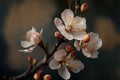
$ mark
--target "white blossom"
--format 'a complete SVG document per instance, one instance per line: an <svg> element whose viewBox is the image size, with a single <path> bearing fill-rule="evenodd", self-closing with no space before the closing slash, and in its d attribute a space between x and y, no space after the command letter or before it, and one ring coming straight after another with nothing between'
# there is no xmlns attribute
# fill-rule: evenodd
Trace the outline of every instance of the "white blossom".
<svg viewBox="0 0 120 80"><path fill-rule="evenodd" d="M63 36L69 40L75 39L78 40L82 40L82 39L86 33L85 30L86 32L86 19L82 17L76 16L75 18L73 13L72 10L68 9L65 9L61 14L61 16L62 20L58 18L55 18L54 22L57 28ZM62 21L63 19L63 23Z"/></svg>
<svg viewBox="0 0 120 80"><path fill-rule="evenodd" d="M63 48L62 50L59 50L55 52L52 60L50 61L49 66L51 69L58 69L58 72L61 77L66 80L68 80L70 77L71 76L69 71L71 71L75 73L77 73L81 71L84 67L83 63L79 60L75 59L75 56L71 56L71 54L66 52Z"/></svg>
<svg viewBox="0 0 120 80"><path fill-rule="evenodd" d="M89 58L97 58L99 53L99 52L96 51L102 46L102 40L100 39L98 34L96 33L91 32L90 34L89 32L90 40L86 43L85 43L82 41L79 42L77 41L74 42L74 45L79 52L81 48L82 49L83 55L84 55Z"/></svg>
<svg viewBox="0 0 120 80"><path fill-rule="evenodd" d="M27 40L21 41L21 46L26 49L22 50L18 50L21 52L27 53L31 53L38 44L42 41L42 37L43 29L41 29L40 33L36 31L37 30L33 27L32 26L32 30L29 30L26 35L26 39Z"/></svg>

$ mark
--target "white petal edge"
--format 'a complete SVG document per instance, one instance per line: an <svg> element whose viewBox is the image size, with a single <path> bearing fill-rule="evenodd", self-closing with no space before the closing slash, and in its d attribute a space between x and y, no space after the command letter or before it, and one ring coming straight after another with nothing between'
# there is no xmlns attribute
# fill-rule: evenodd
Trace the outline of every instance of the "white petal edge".
<svg viewBox="0 0 120 80"><path fill-rule="evenodd" d="M75 41L74 43L74 47L78 50L76 51L80 51L80 46L78 41Z"/></svg>
<svg viewBox="0 0 120 80"><path fill-rule="evenodd" d="M99 49L102 45L102 40L100 38L96 43L96 49Z"/></svg>
<svg viewBox="0 0 120 80"><path fill-rule="evenodd" d="M32 46L34 47L30 47L29 49L19 50L19 52L24 53L30 53L34 50L36 46Z"/></svg>
<svg viewBox="0 0 120 80"><path fill-rule="evenodd" d="M86 34L86 32L82 31L74 34L73 32L73 38L77 40L82 40Z"/></svg>
<svg viewBox="0 0 120 80"><path fill-rule="evenodd" d="M21 45L24 49L25 48L32 46L32 43L29 41L21 41Z"/></svg>
<svg viewBox="0 0 120 80"><path fill-rule="evenodd" d="M49 67L52 69L57 69L61 67L61 64L57 61L53 59L49 62Z"/></svg>
<svg viewBox="0 0 120 80"><path fill-rule="evenodd" d="M82 70L84 69L84 65L80 60L76 60L80 65L80 66L73 68L72 67L72 71L75 73L78 73Z"/></svg>
<svg viewBox="0 0 120 80"><path fill-rule="evenodd" d="M67 54L67 52L63 49L61 50L59 50L54 53L54 59L57 61L61 61Z"/></svg>
<svg viewBox="0 0 120 80"><path fill-rule="evenodd" d="M61 13L61 17L64 22L66 26L71 25L73 20L74 15L72 10L68 9L66 9Z"/></svg>
<svg viewBox="0 0 120 80"><path fill-rule="evenodd" d="M91 56L91 58L95 58L94 59L98 58L98 56L99 52L95 51L97 52L93 52Z"/></svg>
<svg viewBox="0 0 120 80"><path fill-rule="evenodd" d="M40 35L44 34L43 33L43 27L40 31Z"/></svg>
<svg viewBox="0 0 120 80"><path fill-rule="evenodd" d="M91 53L88 53L86 48L83 48L82 51L83 55L89 58L91 57Z"/></svg>
<svg viewBox="0 0 120 80"><path fill-rule="evenodd" d="M36 31L35 27L32 27L32 33L36 32Z"/></svg>
<svg viewBox="0 0 120 80"><path fill-rule="evenodd" d="M65 65L62 65L62 67L58 69L58 72L61 77L66 80L71 78L69 77L71 76L70 73Z"/></svg>
<svg viewBox="0 0 120 80"><path fill-rule="evenodd" d="M75 28L77 28L82 30L82 29L86 30L86 19L84 18L82 18L78 16L77 15L74 19L75 24L74 27Z"/></svg>

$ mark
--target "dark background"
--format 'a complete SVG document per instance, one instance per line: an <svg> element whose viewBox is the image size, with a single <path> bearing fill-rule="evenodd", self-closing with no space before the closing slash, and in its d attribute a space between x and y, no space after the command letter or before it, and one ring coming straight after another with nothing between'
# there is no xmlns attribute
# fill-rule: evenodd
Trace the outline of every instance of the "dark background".
<svg viewBox="0 0 120 80"><path fill-rule="evenodd" d="M20 44L21 37L25 34L25 32L32 28L31 27L33 24L38 30L39 31L41 27L45 27L44 40L49 42L51 46L54 44L55 38L53 37L54 31L56 31L53 21L56 16L60 17L60 13L65 9L68 8L66 0L44 0L46 1L38 0L0 0L0 77L4 76L5 75L14 76L21 73L26 69L28 64L26 60L27 56L27 55L22 54L18 56L17 51L19 49L21 49ZM75 74L73 72L70 80L120 80L120 1L118 0L81 0L81 2L87 2L89 5L88 11L86 12L84 16L86 17L87 23L87 32L89 32L93 31L99 33L103 41L103 45L101 49L99 51L100 53L98 58L96 59L89 59L83 56L82 54L78 56L85 66L85 69L80 72L81 73ZM53 71L47 68L46 72L51 74L53 78L53 80L57 80L55 79L61 80L60 76L57 73L57 71ZM36 5L34 4L39 5L39 2L41 6L38 7L43 7L40 9L33 6ZM44 13L49 13L47 14L46 15L50 17L40 17L45 14ZM32 14L35 12L38 13L36 12L41 10L40 14ZM41 3L47 4L45 5L41 5ZM21 9L20 8L23 4L23 8ZM23 26L30 26L28 27L21 27ZM31 5L33 1L34 5ZM21 18L17 16L22 16L22 18ZM12 53L11 49L12 47L13 51ZM36 56L34 53L32 56ZM23 9L25 8L25 13ZM19 10L21 10L20 13L19 14ZM17 48L15 47L13 46L17 46ZM34 11L34 7L35 9L35 11ZM45 21L42 20L45 19ZM50 4L53 3L55 4ZM53 8L53 13L52 11ZM23 14L26 13L25 15ZM49 38L48 36L49 33ZM17 12L18 9L18 13Z"/></svg>

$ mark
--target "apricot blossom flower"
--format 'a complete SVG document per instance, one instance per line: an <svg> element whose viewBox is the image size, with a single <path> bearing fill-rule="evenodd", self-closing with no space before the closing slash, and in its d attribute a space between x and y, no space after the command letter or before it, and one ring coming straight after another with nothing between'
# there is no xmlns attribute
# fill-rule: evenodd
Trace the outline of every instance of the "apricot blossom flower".
<svg viewBox="0 0 120 80"><path fill-rule="evenodd" d="M21 45L23 48L27 48L29 49L19 50L21 52L27 53L31 53L38 44L42 41L42 37L43 29L41 29L40 33L36 32L36 30L33 26L32 29L33 30L29 30L26 35L26 40L25 41L21 41Z"/></svg>
<svg viewBox="0 0 120 80"><path fill-rule="evenodd" d="M58 18L55 18L54 22L57 28L63 36L69 40L75 39L78 40L82 40L82 39L86 33L85 30L86 32L86 19L82 17L76 16L75 18L73 13L72 10L68 9L65 9L61 14L61 16L62 20ZM62 21L63 19L63 23Z"/></svg>
<svg viewBox="0 0 120 80"><path fill-rule="evenodd" d="M82 41L78 42L79 41L75 41L74 45L79 52L81 48L82 49L83 55L84 55L89 58L97 58L99 53L99 52L96 51L102 46L102 40L100 39L98 34L96 33L90 32L92 33L87 34L90 36L90 40L86 43Z"/></svg>
<svg viewBox="0 0 120 80"><path fill-rule="evenodd" d="M49 66L51 69L58 69L58 72L61 77L66 80L70 78L70 76L71 76L69 71L71 71L75 73L77 73L81 71L81 70L85 68L84 67L83 63L79 60L75 59L75 56L73 56L69 53L68 53L63 49L61 50L59 50L55 52L52 60L50 61Z"/></svg>

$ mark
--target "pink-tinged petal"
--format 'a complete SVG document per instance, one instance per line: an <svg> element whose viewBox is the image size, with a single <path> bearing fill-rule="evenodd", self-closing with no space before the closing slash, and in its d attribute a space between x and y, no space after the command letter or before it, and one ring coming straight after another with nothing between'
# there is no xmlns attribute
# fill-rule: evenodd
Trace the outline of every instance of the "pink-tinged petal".
<svg viewBox="0 0 120 80"><path fill-rule="evenodd" d="M65 31L65 27L62 22L59 18L55 18L54 21L54 23L59 31L62 33L66 32Z"/></svg>
<svg viewBox="0 0 120 80"><path fill-rule="evenodd" d="M91 53L88 52L87 48L83 48L82 51L83 55L89 58L91 57Z"/></svg>
<svg viewBox="0 0 120 80"><path fill-rule="evenodd" d="M65 65L62 65L62 67L58 69L58 72L61 77L66 80L71 78L69 77L71 76L70 73Z"/></svg>
<svg viewBox="0 0 120 80"><path fill-rule="evenodd" d="M73 27L78 29L85 30L86 30L86 20L87 19L83 18L76 16L73 21L74 21L74 23Z"/></svg>
<svg viewBox="0 0 120 80"><path fill-rule="evenodd" d="M32 33L36 32L36 31L35 27L32 27Z"/></svg>
<svg viewBox="0 0 120 80"><path fill-rule="evenodd" d="M19 50L19 52L24 53L30 53L34 50L36 46L32 46L34 47L30 47L29 49Z"/></svg>
<svg viewBox="0 0 120 80"><path fill-rule="evenodd" d="M71 25L73 20L74 15L72 11L73 10L68 9L66 9L61 13L61 17L64 22L66 26Z"/></svg>
<svg viewBox="0 0 120 80"><path fill-rule="evenodd" d="M59 50L54 53L54 59L57 61L61 61L65 56L66 58L67 52L63 49L61 50Z"/></svg>
<svg viewBox="0 0 120 80"><path fill-rule="evenodd" d="M32 46L32 43L29 41L21 41L21 45L24 49L25 48Z"/></svg>
<svg viewBox="0 0 120 80"><path fill-rule="evenodd" d="M73 38L77 40L82 40L86 34L86 32L82 31L78 31L80 32L73 32L72 35L73 33Z"/></svg>
<svg viewBox="0 0 120 80"><path fill-rule="evenodd" d="M53 59L52 59L49 64L49 67L52 69L57 69L61 67L61 64L57 61Z"/></svg>
<svg viewBox="0 0 120 80"><path fill-rule="evenodd" d="M78 41L75 41L74 43L74 47L78 50L76 51L80 51L80 46Z"/></svg>
<svg viewBox="0 0 120 80"><path fill-rule="evenodd" d="M84 64L79 60L75 60L73 61L74 65L77 65L70 69L75 73L77 73L84 69Z"/></svg>
<svg viewBox="0 0 120 80"><path fill-rule="evenodd" d="M99 53L100 52L95 51L97 52L93 52L91 55L91 58L97 58Z"/></svg>
<svg viewBox="0 0 120 80"><path fill-rule="evenodd" d="M102 45L102 40L100 38L96 43L96 49L99 49Z"/></svg>
<svg viewBox="0 0 120 80"><path fill-rule="evenodd" d="M65 30L65 32L61 33L66 39L71 40L73 39L73 35L69 33L68 34Z"/></svg>
<svg viewBox="0 0 120 80"><path fill-rule="evenodd" d="M40 31L40 36L42 36L43 32L43 27Z"/></svg>
<svg viewBox="0 0 120 80"><path fill-rule="evenodd" d="M90 34L89 32L90 38L90 43L94 43L95 42L99 39L99 35L97 33L91 32Z"/></svg>
<svg viewBox="0 0 120 80"><path fill-rule="evenodd" d="M32 34L32 30L28 30L30 31L27 31L26 38L28 40L30 40Z"/></svg>

